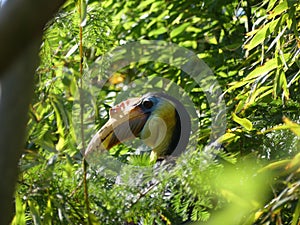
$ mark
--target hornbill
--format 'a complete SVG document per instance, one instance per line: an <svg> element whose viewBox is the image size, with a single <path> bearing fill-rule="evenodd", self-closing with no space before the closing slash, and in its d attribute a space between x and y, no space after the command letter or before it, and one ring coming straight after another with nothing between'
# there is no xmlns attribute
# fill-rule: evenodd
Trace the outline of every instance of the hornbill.
<svg viewBox="0 0 300 225"><path fill-rule="evenodd" d="M159 93L158 92L145 94L140 98L132 98L124 101L111 108L109 112L110 117L106 124L96 133L90 142L85 152L85 156L95 151L109 150L109 149L125 140L130 140L138 137L142 139L144 143L152 149L150 156L150 161L154 162L159 158L169 155L175 150L177 154L184 150L188 143L191 130L191 123L189 115L184 106L175 98L163 93Z"/></svg>

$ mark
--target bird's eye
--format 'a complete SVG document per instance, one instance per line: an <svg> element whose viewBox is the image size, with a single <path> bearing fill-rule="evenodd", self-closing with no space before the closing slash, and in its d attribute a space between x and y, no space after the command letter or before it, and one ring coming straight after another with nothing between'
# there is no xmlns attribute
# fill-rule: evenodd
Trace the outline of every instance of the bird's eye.
<svg viewBox="0 0 300 225"><path fill-rule="evenodd" d="M153 102L149 100L144 100L143 103L142 102L144 108L147 109L151 109L153 105Z"/></svg>

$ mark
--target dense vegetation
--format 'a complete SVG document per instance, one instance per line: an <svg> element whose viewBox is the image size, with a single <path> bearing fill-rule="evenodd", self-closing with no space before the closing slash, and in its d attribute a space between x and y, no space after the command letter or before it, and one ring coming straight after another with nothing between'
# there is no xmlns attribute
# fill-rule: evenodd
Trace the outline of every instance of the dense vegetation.
<svg viewBox="0 0 300 225"><path fill-rule="evenodd" d="M300 2L295 0L282 0L258 1L254 0L200 1L173 1L157 0L135 1L110 0L101 2L95 1L68 1L47 25L40 53L41 60L35 75L35 91L29 113L28 129L24 153L20 161L20 173L17 186L15 203L16 213L11 224L179 224L193 222L197 224L299 224L300 220L300 169L300 124L300 88L299 84L300 22ZM108 117L107 111L114 103L116 99L132 82L145 79L150 83L143 83L145 88L161 85L155 78L163 78L173 82L184 90L200 112L199 124L200 128L197 134L196 149L188 150L177 159L176 163L158 162L153 168L137 166L147 164L147 156L132 156L130 149L124 145L117 146L112 153L118 160L126 163L120 175L111 168L106 169L89 166L83 159L80 150L86 146L92 135L104 124ZM100 87L96 96L92 96L93 126L86 137L80 136L80 115L74 113L78 104L78 90L83 87L91 71L95 72L95 64L114 47L142 40L153 40L171 42L192 51L210 67L222 90L226 108L227 131L218 140L223 143L221 150L208 146L211 138L211 108L205 92L193 79L179 69L160 62L139 62L131 63L118 71L103 84L99 85L98 73L93 88Z"/></svg>

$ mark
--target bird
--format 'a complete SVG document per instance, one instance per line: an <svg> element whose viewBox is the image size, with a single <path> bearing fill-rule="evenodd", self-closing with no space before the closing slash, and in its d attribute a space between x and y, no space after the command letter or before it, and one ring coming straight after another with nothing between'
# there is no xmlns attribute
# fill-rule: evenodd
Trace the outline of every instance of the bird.
<svg viewBox="0 0 300 225"><path fill-rule="evenodd" d="M96 151L110 150L113 147L125 141L132 140L136 138L140 138L146 146L150 147L151 151L150 156L150 162L155 162L158 158L163 158L172 154L176 149L178 153L187 146L189 140L191 129L191 123L189 114L181 102L175 98L163 92L150 92L142 96L128 99L112 107L109 111L109 119L104 125L92 138L88 145L84 154L86 156Z"/></svg>

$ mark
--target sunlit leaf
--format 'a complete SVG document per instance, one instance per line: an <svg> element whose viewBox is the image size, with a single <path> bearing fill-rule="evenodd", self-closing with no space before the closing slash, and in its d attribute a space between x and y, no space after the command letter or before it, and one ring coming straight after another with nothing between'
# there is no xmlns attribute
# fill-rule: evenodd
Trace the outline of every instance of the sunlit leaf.
<svg viewBox="0 0 300 225"><path fill-rule="evenodd" d="M266 166L262 168L257 172L261 173L270 172L283 171L286 166L290 161L290 160L286 159L288 160L282 160L270 163Z"/></svg>
<svg viewBox="0 0 300 225"><path fill-rule="evenodd" d="M236 134L227 132L228 133L226 133L220 137L217 141L219 143L224 143L229 142L231 141L239 138Z"/></svg>
<svg viewBox="0 0 300 225"><path fill-rule="evenodd" d="M288 9L288 4L287 0L284 0L281 2L271 11L269 13L268 19L271 19L280 14L286 10Z"/></svg>
<svg viewBox="0 0 300 225"><path fill-rule="evenodd" d="M277 2L279 0L269 0L267 1L268 3L267 11L270 11L274 6Z"/></svg>
<svg viewBox="0 0 300 225"><path fill-rule="evenodd" d="M241 81L236 81L229 84L230 86L231 87L226 90L229 92L233 90L243 86L247 84L249 84L249 80L243 80Z"/></svg>
<svg viewBox="0 0 300 225"><path fill-rule="evenodd" d="M247 103L244 105L250 105L254 104L257 100L258 99L262 98L266 95L271 94L273 90L272 91L272 86L265 86L261 87L257 89L256 89L252 92L247 100Z"/></svg>
<svg viewBox="0 0 300 225"><path fill-rule="evenodd" d="M152 3L156 1L154 0L144 0L146 1L141 1L138 7L138 9L143 9L148 6Z"/></svg>
<svg viewBox="0 0 300 225"><path fill-rule="evenodd" d="M165 27L161 27L155 30L150 31L148 34L151 38L151 36L156 36L167 32L167 28Z"/></svg>
<svg viewBox="0 0 300 225"><path fill-rule="evenodd" d="M245 49L250 50L254 48L258 45L264 42L268 35L270 35L274 30L277 25L280 21L280 18L278 18L268 23L261 28L254 36L249 43L244 46Z"/></svg>
<svg viewBox="0 0 300 225"><path fill-rule="evenodd" d="M184 15L184 13L180 13L176 18L176 20L175 18L172 22L172 24L176 25L174 24L179 24L181 20Z"/></svg>
<svg viewBox="0 0 300 225"><path fill-rule="evenodd" d="M291 172L293 171L294 173L295 168L297 171L300 167L300 153L299 153L295 155L285 168L287 171L288 169L290 173Z"/></svg>
<svg viewBox="0 0 300 225"><path fill-rule="evenodd" d="M80 1L79 5L80 3L80 11L81 9L80 14L81 18L80 19L80 26L84 27L86 25L87 19L87 9L88 5L86 0L78 0Z"/></svg>
<svg viewBox="0 0 300 225"><path fill-rule="evenodd" d="M53 209L51 199L50 197L47 202L47 206L45 210L45 214L43 222L45 223L43 224L51 224L51 222L53 215Z"/></svg>
<svg viewBox="0 0 300 225"><path fill-rule="evenodd" d="M183 46L184 47L196 49L197 47L197 41L185 41L181 43L180 42L180 46Z"/></svg>
<svg viewBox="0 0 300 225"><path fill-rule="evenodd" d="M173 29L170 33L170 37L173 38L179 35L183 32L184 32L187 27L190 26L190 23L184 23L179 26Z"/></svg>
<svg viewBox="0 0 300 225"><path fill-rule="evenodd" d="M277 60L274 58L269 60L264 64L261 66L256 67L253 71L246 76L245 80L250 80L266 74L273 70L273 69L277 68L278 64L277 65Z"/></svg>
<svg viewBox="0 0 300 225"><path fill-rule="evenodd" d="M293 219L291 225L295 225L299 224L300 218L300 201L298 198L298 202L297 204L293 215Z"/></svg>
<svg viewBox="0 0 300 225"><path fill-rule="evenodd" d="M280 72L280 75L279 82L281 89L282 87L284 97L287 99L289 99L289 90L287 86L287 82L286 78L285 73L282 69Z"/></svg>
<svg viewBox="0 0 300 225"><path fill-rule="evenodd" d="M243 99L239 101L237 105L236 103L235 111L233 112L238 113L240 112L244 109L246 101L245 103L245 101L247 100Z"/></svg>
<svg viewBox="0 0 300 225"><path fill-rule="evenodd" d="M30 210L31 216L35 225L42 225L42 223L41 219L38 205L33 201L30 201L29 199L28 203Z"/></svg>
<svg viewBox="0 0 300 225"><path fill-rule="evenodd" d="M77 49L78 51L78 44L76 44L71 48L70 49L67 53L65 57L67 57L67 58L74 54L76 51Z"/></svg>
<svg viewBox="0 0 300 225"><path fill-rule="evenodd" d="M300 137L300 125L292 121L286 117L283 117L283 121L285 124L286 125L287 125L290 130L299 137Z"/></svg>
<svg viewBox="0 0 300 225"><path fill-rule="evenodd" d="M15 216L12 221L11 224L12 225L25 225L26 223L25 208L26 210L26 203L23 203L22 200L19 195L16 195L15 200L15 208L16 212Z"/></svg>
<svg viewBox="0 0 300 225"><path fill-rule="evenodd" d="M233 121L234 121L244 127L247 131L251 131L253 127L252 122L245 118L241 118L239 117L234 113L232 113L232 117Z"/></svg>

